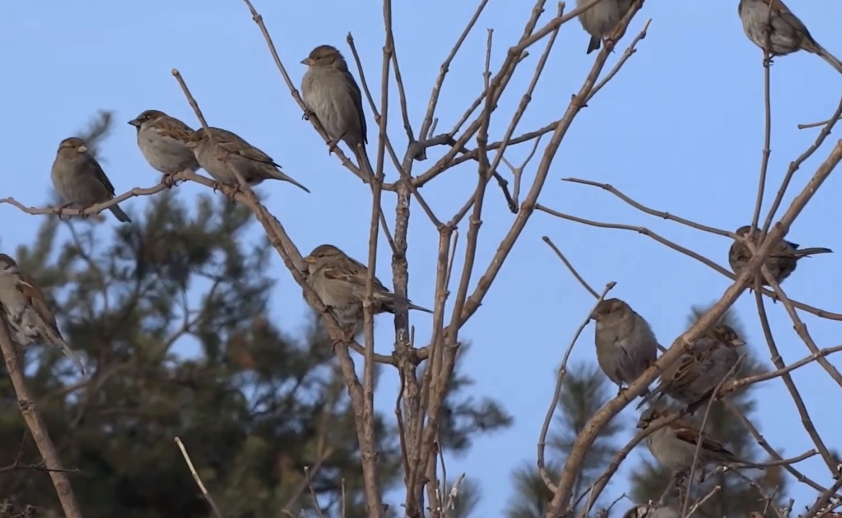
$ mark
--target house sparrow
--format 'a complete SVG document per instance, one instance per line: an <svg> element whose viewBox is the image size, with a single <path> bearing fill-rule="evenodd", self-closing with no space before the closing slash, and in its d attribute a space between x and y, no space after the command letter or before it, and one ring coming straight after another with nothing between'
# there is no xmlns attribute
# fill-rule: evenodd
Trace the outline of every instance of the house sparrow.
<svg viewBox="0 0 842 518"><path fill-rule="evenodd" d="M146 110L127 123L137 128L137 143L144 157L152 167L163 174L165 183L171 175L186 170L196 172L200 167L192 150L185 145L189 140L193 130L181 121L158 110Z"/></svg>
<svg viewBox="0 0 842 518"><path fill-rule="evenodd" d="M367 267L350 257L333 245L323 244L318 246L307 256L303 258L308 270L307 282L319 296L324 305L328 307L339 323L345 329L347 341L351 341L362 329L364 316L362 302L366 290L367 274ZM372 301L374 314L386 312L393 313L396 295L392 293L375 277L373 281ZM432 313L432 311L407 301L409 309Z"/></svg>
<svg viewBox="0 0 842 518"><path fill-rule="evenodd" d="M77 205L84 209L92 205L110 200L115 197L115 189L98 162L92 156L88 154L86 144L81 138L71 137L61 141L51 172L51 176L54 187L60 196L68 204L64 206ZM118 220L125 223L131 223L130 219L117 204L108 207Z"/></svg>
<svg viewBox="0 0 842 518"><path fill-rule="evenodd" d="M623 385L629 385L643 373L656 359L658 342L647 321L635 312L626 302L616 298L602 300L591 314L591 319L596 320L595 338L596 352L598 363L609 379L620 387L620 393L624 390ZM643 394L648 394L648 388Z"/></svg>
<svg viewBox="0 0 842 518"><path fill-rule="evenodd" d="M367 142L367 131L361 91L350 71L344 58L334 46L322 45L315 48L301 63L309 66L302 79L301 89L303 101L316 116L331 140L328 151L332 152L337 143L341 140L347 144L355 155L361 168L364 162L370 168L365 146Z"/></svg>
<svg viewBox="0 0 842 518"><path fill-rule="evenodd" d="M681 518L681 515L673 508L667 505L656 502L638 505L629 509L623 516L623 518Z"/></svg>
<svg viewBox="0 0 842 518"><path fill-rule="evenodd" d="M602 0L587 10L579 14L578 18L582 26L591 37L587 51L587 54L599 49L601 40L610 36L612 32L629 9L631 5L632 0ZM577 6L580 7L585 4L591 0L577 0Z"/></svg>
<svg viewBox="0 0 842 518"><path fill-rule="evenodd" d="M742 21L744 31L750 40L762 49L766 48L768 38L770 48L769 52L771 56L783 56L800 50L819 55L839 72L842 73L842 63L814 40L806 27L801 20L797 18L781 0L740 0L738 7L738 13ZM771 25L771 35L767 34Z"/></svg>
<svg viewBox="0 0 842 518"><path fill-rule="evenodd" d="M35 343L60 347L63 353L72 360L83 376L85 372L83 364L64 340L60 332L55 318L49 309L42 292L29 275L20 269L12 258L5 254L0 254L0 306L7 323L11 338L20 345L25 347Z"/></svg>
<svg viewBox="0 0 842 518"><path fill-rule="evenodd" d="M679 419L649 434L645 440L650 451L660 464L674 471L680 471L689 470L693 461L697 444L701 435L701 446L698 459L700 464L719 462L740 462L733 454L717 442L702 435L692 423L683 419ZM669 411L655 405L642 412L636 428L645 429L656 420L669 415Z"/></svg>
<svg viewBox="0 0 842 518"><path fill-rule="evenodd" d="M637 407L638 409L657 394L659 399L665 394L688 407L688 412L692 413L702 404L711 398L716 387L740 358L738 348L746 344L730 326L720 323L708 329L703 335L696 339L677 361L666 368L661 375L659 385Z"/></svg>
<svg viewBox="0 0 842 518"><path fill-rule="evenodd" d="M773 277L779 284L793 273L796 268L799 259L815 254L832 253L829 248L816 247L798 250L799 245L782 239L779 243L775 244L769 255L765 261L765 265ZM735 240L729 251L729 262L733 272L738 275L751 259L751 253L746 245ZM739 227L735 232L738 236L749 237L750 225ZM764 287L770 285L761 274L761 283ZM756 234L749 238L753 244L757 247Z"/></svg>
<svg viewBox="0 0 842 518"><path fill-rule="evenodd" d="M238 186L238 181L229 167L235 167L249 185L255 186L267 179L274 179L289 182L309 193L308 189L281 171L279 166L274 160L261 150L253 146L237 135L224 129L209 127L216 146L212 144L205 133L204 127L199 129L192 133L190 140L186 144L188 148L192 149L199 164L206 171L217 181L223 184Z"/></svg>

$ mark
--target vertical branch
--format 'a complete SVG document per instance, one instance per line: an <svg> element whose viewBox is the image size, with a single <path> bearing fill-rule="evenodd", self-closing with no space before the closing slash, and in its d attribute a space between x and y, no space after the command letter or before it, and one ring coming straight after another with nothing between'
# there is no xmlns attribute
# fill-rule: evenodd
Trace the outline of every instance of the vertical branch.
<svg viewBox="0 0 842 518"><path fill-rule="evenodd" d="M5 322L0 321L0 346L11 381L16 394L21 414L42 457L54 486L66 518L82 518L81 512L55 447L49 435L45 424L39 414L34 400L26 384L22 368L18 361L18 355L12 342Z"/></svg>
<svg viewBox="0 0 842 518"><path fill-rule="evenodd" d="M763 148L757 195L751 226L751 233L756 228L758 223L764 195L767 171L771 150L770 151L771 131L771 109L770 86L770 72L771 60L768 50L764 49L764 108L765 114L764 137L764 148ZM763 233L769 229L764 225ZM767 33L767 38L771 31L770 29Z"/></svg>

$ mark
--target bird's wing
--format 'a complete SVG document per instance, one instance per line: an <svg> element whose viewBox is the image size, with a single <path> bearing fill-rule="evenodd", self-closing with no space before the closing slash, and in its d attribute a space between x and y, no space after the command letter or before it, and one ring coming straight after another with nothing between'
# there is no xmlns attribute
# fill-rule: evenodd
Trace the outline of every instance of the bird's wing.
<svg viewBox="0 0 842 518"><path fill-rule="evenodd" d="M24 298L27 304L33 308L44 323L51 327L54 332L61 337L55 317L50 310L47 304L43 293L30 276L24 272L19 271L16 286L18 290Z"/></svg>
<svg viewBox="0 0 842 518"><path fill-rule="evenodd" d="M367 128L365 116L363 109L362 96L361 91L350 71L345 70L343 73L346 75L346 83L355 106L363 138L363 142L367 144Z"/></svg>
<svg viewBox="0 0 842 518"><path fill-rule="evenodd" d="M92 169L95 179L101 183L107 190L109 194L113 197L115 194L115 189L113 185L96 159L88 155L87 158L90 165Z"/></svg>
<svg viewBox="0 0 842 518"><path fill-rule="evenodd" d="M347 256L341 265L324 268L324 276L329 279L340 280L365 288L366 282L367 268L357 261ZM389 292L375 276L373 282L375 293L380 292Z"/></svg>
<svg viewBox="0 0 842 518"><path fill-rule="evenodd" d="M689 423L681 419L669 424L672 429L679 440L686 442L694 446L698 443L700 436L699 432ZM714 453L729 457L733 457L732 453L719 443L702 435L701 438L701 445L704 450Z"/></svg>
<svg viewBox="0 0 842 518"><path fill-rule="evenodd" d="M280 167L276 162L263 151L251 145L237 135L229 131L216 128L212 135L220 148L227 152L238 155L251 160L268 164L275 167Z"/></svg>

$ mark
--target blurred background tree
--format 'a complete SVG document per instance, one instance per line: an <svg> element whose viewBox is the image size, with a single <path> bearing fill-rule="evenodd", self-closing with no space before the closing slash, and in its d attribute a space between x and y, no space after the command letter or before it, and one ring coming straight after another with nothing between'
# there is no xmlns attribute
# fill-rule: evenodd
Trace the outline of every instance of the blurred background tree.
<svg viewBox="0 0 842 518"><path fill-rule="evenodd" d="M66 469L72 469L71 484L86 518L198 518L212 515L172 439L181 437L199 474L227 518L277 518L285 508L295 515L314 511L304 467L309 466L310 481L324 516L339 516L343 489L347 518L364 517L361 468L352 412L328 337L313 315L303 336L291 336L275 326L269 310L284 311L284 301L273 299L274 280L267 276L274 253L265 237L250 231L252 213L221 196L204 195L188 202L178 197L176 188L145 199L143 214L128 225L97 226L97 219L64 221L46 216L33 242L12 252L18 263L36 279L47 294L69 343L86 361L91 378L79 379L70 363L58 350L32 347L22 354L30 386ZM475 401L460 392L473 381L460 373L451 385L443 425L443 445L448 453L466 451L475 435L507 427L512 420L494 400ZM61 509L47 473L32 468L0 472L0 501L18 509L30 504L47 513ZM2 404L0 408L0 465L37 464L41 458L31 443L21 444L26 432L8 376L1 376ZM399 481L402 463L394 420L378 413L377 432L381 483L386 490ZM96 150L113 120L103 111L82 135ZM469 483L459 504L466 514L476 502Z"/></svg>
<svg viewBox="0 0 842 518"><path fill-rule="evenodd" d="M758 405L752 394L754 386L750 386L726 396L725 401L715 401L712 405L704 432L721 443L739 458L750 461L767 462L771 459L763 457L753 438L728 407L732 406L750 418ZM697 511L698 515L710 518L720 518L724 516L746 516L753 511L771 516L772 510L766 503L765 497L747 481L732 474L718 473L699 484L694 482L691 492L691 502L709 493L715 485L721 488ZM673 476L672 472L659 466L647 450L642 463L632 474L631 481L633 498L638 502L657 501ZM763 490L764 495L774 496L773 504L781 506L786 499L786 480L781 467L774 467L763 470L747 470L743 473ZM741 350L745 355L736 378L749 376L768 371L757 358L750 343ZM729 308L720 321L730 326L744 339L748 341L744 328L734 310ZM688 328L709 308L693 306L688 317ZM704 406L689 419L700 425L706 411ZM664 500L679 506L675 493L671 492Z"/></svg>
<svg viewBox="0 0 842 518"><path fill-rule="evenodd" d="M547 442L547 470L552 479L557 476L566 457L570 455L575 439L583 430L590 417L616 394L616 390L597 365L587 362L579 362L568 366L558 404L555 423ZM512 474L514 493L510 499L506 514L507 518L543 518L546 505L553 496L542 480L537 468L532 461L515 469ZM588 488L608 465L619 447L614 438L622 431L623 417L619 415L603 429L585 456L583 467L577 478L572 496L579 495ZM577 510L587 504L587 496L576 506Z"/></svg>

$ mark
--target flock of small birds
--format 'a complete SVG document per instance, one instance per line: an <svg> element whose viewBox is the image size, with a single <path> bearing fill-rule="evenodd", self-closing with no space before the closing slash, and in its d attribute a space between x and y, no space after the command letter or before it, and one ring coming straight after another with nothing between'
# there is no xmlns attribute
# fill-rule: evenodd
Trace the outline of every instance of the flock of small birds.
<svg viewBox="0 0 842 518"><path fill-rule="evenodd" d="M272 179L288 182L309 193L307 188L283 172L272 158L231 131L219 128L191 130L184 122L152 108L128 122L137 129L137 145L148 163L163 175L162 182L170 186L175 173L203 169L215 180L215 187L239 185L231 168L235 168L250 186ZM308 66L301 83L302 98L309 111L304 116L316 116L329 137L330 152L342 140L351 150L361 166L370 165L366 154L367 134L361 91L340 52L329 44L316 47L301 63ZM642 404L651 403L639 418L638 427L643 429L670 411L656 403L665 395L694 412L713 396L719 382L740 360L739 348L745 344L733 329L722 323L712 326L685 351L680 359L662 373L656 389L645 392ZM590 317L596 321L595 341L598 363L609 379L623 390L656 360L658 343L648 323L624 301L614 298L601 301ZM85 376L85 366L66 343L42 293L34 280L7 254L0 254L0 303L14 341L23 346L37 343L58 346ZM367 267L331 244L318 245L304 260L307 282L344 329L343 341L350 341L362 331L362 301L366 290ZM815 41L801 21L779 0L740 0L738 10L747 37L762 49L769 40L773 57L802 50L819 55L842 74L842 63ZM81 138L71 137L61 141L51 172L53 183L65 206L83 209L115 198L114 187ZM688 470L693 462L697 442L701 439L700 463L740 461L718 442L703 436L691 422L680 419L646 437L647 445L659 463L674 470ZM604 0L578 16L583 27L591 36L587 52L599 49L631 6L631 0ZM781 239L764 264L779 283L793 273L800 258L832 251L824 247L799 250L797 245ZM374 277L372 301L374 313L394 312L396 296ZM752 256L745 243L734 241L728 255L732 270L739 275ZM131 223L129 216L116 204L108 208L120 222ZM752 242L758 233L746 225L737 230L738 235ZM673 518L671 510L657 512L657 518ZM406 301L410 309L433 312ZM591 0L576 0L581 5Z"/></svg>

